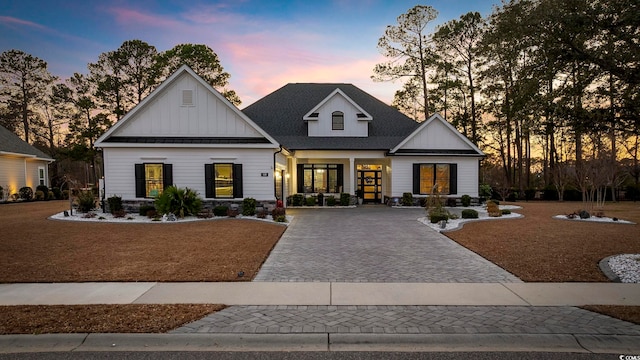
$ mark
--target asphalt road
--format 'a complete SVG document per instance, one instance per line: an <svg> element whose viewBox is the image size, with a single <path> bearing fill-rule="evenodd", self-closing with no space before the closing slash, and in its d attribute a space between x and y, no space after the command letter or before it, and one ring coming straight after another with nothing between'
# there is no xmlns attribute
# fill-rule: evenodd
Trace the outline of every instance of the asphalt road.
<svg viewBox="0 0 640 360"><path fill-rule="evenodd" d="M508 360L512 359L531 360L563 360L567 359L586 360L629 360L640 359L640 354L603 354L581 353L549 353L533 352L529 353L515 352L430 352L426 353L410 352L58 352L54 353L30 353L0 354L0 360L33 360L94 359L99 360L106 359L159 360L168 359L194 360L207 359L232 360L356 360L364 359L406 360L422 359L435 360Z"/></svg>

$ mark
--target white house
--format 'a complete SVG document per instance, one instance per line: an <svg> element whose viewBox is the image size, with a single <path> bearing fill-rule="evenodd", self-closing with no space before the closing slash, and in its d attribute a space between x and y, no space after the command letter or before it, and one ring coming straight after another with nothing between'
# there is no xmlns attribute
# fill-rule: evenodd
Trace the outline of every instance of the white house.
<svg viewBox="0 0 640 360"><path fill-rule="evenodd" d="M31 187L35 193L37 185L42 185L49 186L48 164L54 160L44 153L21 139L17 135L0 125L0 186L2 186L4 191L10 195L18 192L21 187ZM0 199L4 198L0 195Z"/></svg>
<svg viewBox="0 0 640 360"><path fill-rule="evenodd" d="M457 197L464 195L478 196L479 161L485 154L437 114L419 124L351 84L288 84L240 111L188 67L183 66L96 141L96 147L103 148L106 196L119 195L126 201L141 202L152 198L168 185L191 188L199 192L206 202L237 201L249 196L261 202L273 202L293 194L331 194L363 192L365 201L380 203L391 197L400 197L406 192L426 196L437 186L441 194Z"/></svg>

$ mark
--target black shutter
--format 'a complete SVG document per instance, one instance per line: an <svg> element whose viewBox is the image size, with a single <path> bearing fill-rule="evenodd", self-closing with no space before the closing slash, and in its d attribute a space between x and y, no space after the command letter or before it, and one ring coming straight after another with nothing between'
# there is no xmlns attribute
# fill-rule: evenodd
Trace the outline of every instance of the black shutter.
<svg viewBox="0 0 640 360"><path fill-rule="evenodd" d="M413 167L413 194L420 194L420 164L415 164L414 162Z"/></svg>
<svg viewBox="0 0 640 360"><path fill-rule="evenodd" d="M204 164L205 168L205 197L208 198L214 198L214 165L212 164Z"/></svg>
<svg viewBox="0 0 640 360"><path fill-rule="evenodd" d="M337 167L337 182L338 190L342 192L344 192L344 168L343 164L338 164Z"/></svg>
<svg viewBox="0 0 640 360"><path fill-rule="evenodd" d="M136 197L138 198L142 198L146 196L145 172L145 168L144 164L135 164L135 185Z"/></svg>
<svg viewBox="0 0 640 360"><path fill-rule="evenodd" d="M243 198L243 183L242 164L233 164L233 197L236 198Z"/></svg>
<svg viewBox="0 0 640 360"><path fill-rule="evenodd" d="M457 185L458 181L457 180L457 164L449 164L450 178L450 185L449 183L450 194L457 194Z"/></svg>
<svg viewBox="0 0 640 360"><path fill-rule="evenodd" d="M163 189L165 189L170 186L174 185L173 183L172 164L163 164Z"/></svg>
<svg viewBox="0 0 640 360"><path fill-rule="evenodd" d="M297 164L297 193L304 193L304 164Z"/></svg>

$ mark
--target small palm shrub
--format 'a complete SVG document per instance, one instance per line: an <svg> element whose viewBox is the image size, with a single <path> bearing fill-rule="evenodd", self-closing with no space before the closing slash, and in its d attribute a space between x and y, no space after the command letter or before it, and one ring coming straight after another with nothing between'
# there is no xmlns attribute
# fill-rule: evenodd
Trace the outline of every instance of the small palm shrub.
<svg viewBox="0 0 640 360"><path fill-rule="evenodd" d="M470 196L465 194L466 195L462 195L461 200L462 206L467 207L469 207L471 203L471 198Z"/></svg>
<svg viewBox="0 0 640 360"><path fill-rule="evenodd" d="M115 195L108 198L107 197L107 202L109 207L109 211L113 214L122 210L123 210L123 208L122 197Z"/></svg>
<svg viewBox="0 0 640 360"><path fill-rule="evenodd" d="M251 216L255 215L256 211L256 200L253 198L245 198L244 200L243 198L242 211L242 215L245 216Z"/></svg>
<svg viewBox="0 0 640 360"><path fill-rule="evenodd" d="M213 212L214 216L223 217L223 216L227 216L228 207L223 205L219 205L219 206L214 207Z"/></svg>
<svg viewBox="0 0 640 360"><path fill-rule="evenodd" d="M33 190L29 187L23 187L19 189L19 195L20 199L29 201L33 199L34 195Z"/></svg>
<svg viewBox="0 0 640 360"><path fill-rule="evenodd" d="M198 196L197 192L188 188L179 188L175 186L169 186L155 199L155 207L160 214L168 214L172 213L180 218L190 215L195 215L202 209L202 199Z"/></svg>
<svg viewBox="0 0 640 360"><path fill-rule="evenodd" d="M76 199L79 211L87 213L95 208L95 199L94 195L92 191L80 191L77 196Z"/></svg>
<svg viewBox="0 0 640 360"><path fill-rule="evenodd" d="M472 209L464 209L461 214L461 217L464 219L475 219L479 216L477 211Z"/></svg>
<svg viewBox="0 0 640 360"><path fill-rule="evenodd" d="M306 204L308 206L315 206L316 202L316 197L312 196L305 198Z"/></svg>

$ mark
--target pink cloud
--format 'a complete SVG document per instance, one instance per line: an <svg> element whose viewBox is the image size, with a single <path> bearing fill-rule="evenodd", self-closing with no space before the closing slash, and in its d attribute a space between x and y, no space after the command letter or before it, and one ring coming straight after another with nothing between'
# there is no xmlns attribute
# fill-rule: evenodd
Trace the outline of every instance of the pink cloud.
<svg viewBox="0 0 640 360"><path fill-rule="evenodd" d="M0 16L0 23L11 26L12 25L18 25L27 26L35 28L42 30L51 30L46 27L42 25L29 21L12 17L6 16Z"/></svg>
<svg viewBox="0 0 640 360"><path fill-rule="evenodd" d="M129 24L137 26L168 27L175 27L181 25L180 22L167 17L146 13L132 9L122 8L117 8L109 8L107 11L115 15L115 20L122 24Z"/></svg>

